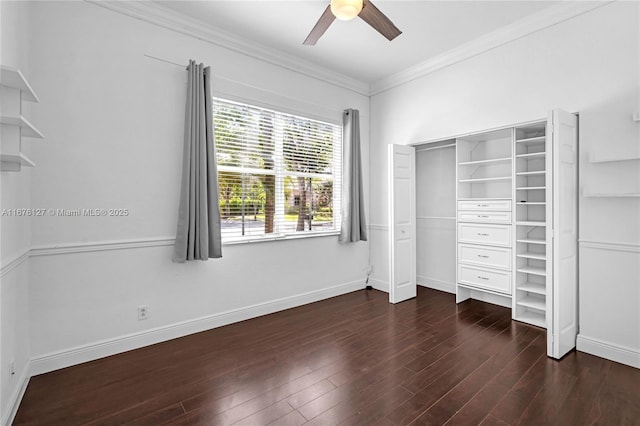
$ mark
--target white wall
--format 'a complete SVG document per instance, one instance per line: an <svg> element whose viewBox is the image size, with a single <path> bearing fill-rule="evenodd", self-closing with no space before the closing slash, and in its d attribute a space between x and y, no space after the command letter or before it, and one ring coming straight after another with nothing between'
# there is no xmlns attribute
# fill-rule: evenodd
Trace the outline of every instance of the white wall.
<svg viewBox="0 0 640 426"><path fill-rule="evenodd" d="M370 168L379 172L371 175L371 261L374 267L373 279L379 289L387 287L387 202L386 147L388 143L407 144L436 139L544 118L550 109L559 108L580 113L580 182L598 182L613 175L609 188L637 189L640 172L637 160L605 165L592 165L585 163L590 151L607 152L611 146L621 144L629 150L638 143L638 124L631 122L632 113L639 109L639 2L615 2L374 96L371 101L371 147ZM640 244L639 199L588 198L580 197L580 239L588 238L608 252L624 250L624 259L617 257L615 262L604 256L580 262L580 329L579 348L596 352L580 343L589 339L600 344L599 355L640 366L640 300L638 272L638 255ZM619 271L614 275L597 275L601 271ZM605 284L594 277L609 279Z"/></svg>
<svg viewBox="0 0 640 426"><path fill-rule="evenodd" d="M417 284L443 291L455 293L456 268L456 201L455 197L456 191L455 185L456 179L456 149L452 145L446 148L430 149L422 152L419 148L416 154L416 270Z"/></svg>
<svg viewBox="0 0 640 426"><path fill-rule="evenodd" d="M337 236L224 246L222 259L182 264L171 263L171 240L175 233L181 164L186 76L185 68L150 59L145 53L185 65L190 57L213 67L214 95L243 99L341 123L343 108L359 108L364 124L369 122L368 98L283 68L83 2L44 2L31 4L32 79L41 99L33 114L48 141L31 154L36 163L31 182L32 205L47 208L129 208L129 217L45 217L32 220L32 246L30 294L33 371L38 373L100 356L364 287L368 257L368 244L339 245ZM137 321L137 305L148 304L150 319ZM364 155L368 157L368 126L362 128Z"/></svg>
<svg viewBox="0 0 640 426"><path fill-rule="evenodd" d="M29 325L28 282L28 253L30 242L30 221L22 217L14 217L3 215L0 220L1 243L0 248L1 267L0 272L0 424L5 424L17 407L28 378L30 352L28 330ZM2 29L1 36L0 61L2 65L21 69L28 80L31 69L27 55L29 23L26 5L18 2L0 2L0 25ZM30 189L31 169L25 168L20 172L0 172L1 195L0 200L0 210L30 207ZM32 146L41 142L28 139L23 140L23 150L28 156ZM29 118L29 103L23 103L23 114ZM13 361L15 374L12 375L9 366Z"/></svg>

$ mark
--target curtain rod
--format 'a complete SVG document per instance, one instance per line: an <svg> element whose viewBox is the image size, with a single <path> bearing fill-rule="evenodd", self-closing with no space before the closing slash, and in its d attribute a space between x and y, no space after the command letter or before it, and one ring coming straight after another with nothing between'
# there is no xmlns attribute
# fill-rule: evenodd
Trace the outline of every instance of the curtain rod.
<svg viewBox="0 0 640 426"><path fill-rule="evenodd" d="M416 152L420 152L425 151L438 149L450 147L453 147L457 144L453 143L452 144L442 145L434 147L430 147L418 149L416 149Z"/></svg>
<svg viewBox="0 0 640 426"><path fill-rule="evenodd" d="M187 67L183 64L176 63L162 58L157 57L147 54L143 54L143 56L162 62L174 65L186 69Z"/></svg>

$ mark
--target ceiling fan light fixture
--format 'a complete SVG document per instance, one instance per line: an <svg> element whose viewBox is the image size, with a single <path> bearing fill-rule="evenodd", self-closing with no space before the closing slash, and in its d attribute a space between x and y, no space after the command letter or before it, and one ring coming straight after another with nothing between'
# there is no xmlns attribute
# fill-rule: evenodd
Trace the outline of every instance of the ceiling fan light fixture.
<svg viewBox="0 0 640 426"><path fill-rule="evenodd" d="M351 20L358 16L363 6L363 0L331 0L330 5L331 11L336 18L340 20L346 21Z"/></svg>

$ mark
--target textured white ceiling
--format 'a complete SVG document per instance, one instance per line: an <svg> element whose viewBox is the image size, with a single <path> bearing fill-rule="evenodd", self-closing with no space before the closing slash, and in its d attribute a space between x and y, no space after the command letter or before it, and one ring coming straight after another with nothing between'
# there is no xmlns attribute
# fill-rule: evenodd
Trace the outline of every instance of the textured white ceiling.
<svg viewBox="0 0 640 426"><path fill-rule="evenodd" d="M245 1L241 0L227 1L218 0L196 1L175 0L171 1L156 1L160 6L201 21L214 28L236 35L239 39L281 51L366 83L372 83L460 46L477 38L554 5L558 1L423 1L375 0L372 2L404 32L391 43L360 19L346 22L336 20L315 46L304 46L302 43L330 1Z"/></svg>

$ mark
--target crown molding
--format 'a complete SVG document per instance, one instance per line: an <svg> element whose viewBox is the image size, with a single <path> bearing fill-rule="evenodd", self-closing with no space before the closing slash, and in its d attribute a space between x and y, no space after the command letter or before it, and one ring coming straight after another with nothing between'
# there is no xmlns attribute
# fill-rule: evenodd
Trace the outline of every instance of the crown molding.
<svg viewBox="0 0 640 426"><path fill-rule="evenodd" d="M88 3L183 34L224 48L283 68L352 91L361 95L368 96L370 92L370 85L365 82L355 79L286 53L257 43L208 25L196 19L182 15L156 2L146 1L114 1L84 0Z"/></svg>
<svg viewBox="0 0 640 426"><path fill-rule="evenodd" d="M283 68L354 92L366 96L372 96L417 79L441 69L473 57L608 4L616 0L588 1L564 1L491 32L453 49L370 84L320 66L316 64L213 27L193 18L178 14L156 2L144 1L116 1L84 0L91 4L180 33Z"/></svg>
<svg viewBox="0 0 640 426"><path fill-rule="evenodd" d="M435 57L377 81L371 84L370 96L375 95L412 81L443 68L473 57L503 45L557 24L610 3L615 0L606 0L604 1L565 1L493 31Z"/></svg>

